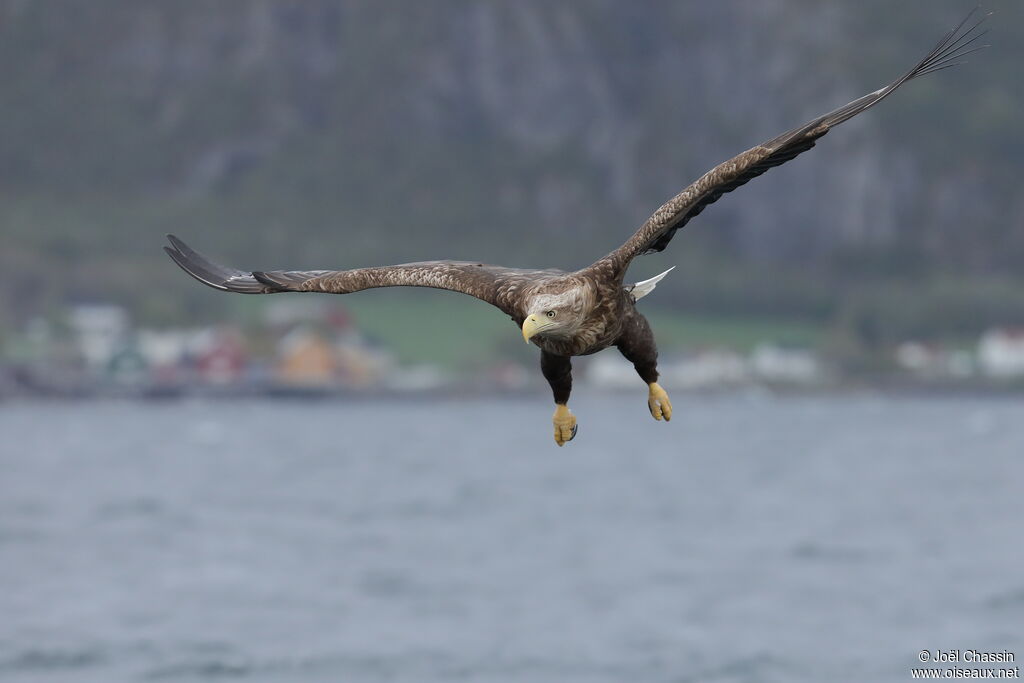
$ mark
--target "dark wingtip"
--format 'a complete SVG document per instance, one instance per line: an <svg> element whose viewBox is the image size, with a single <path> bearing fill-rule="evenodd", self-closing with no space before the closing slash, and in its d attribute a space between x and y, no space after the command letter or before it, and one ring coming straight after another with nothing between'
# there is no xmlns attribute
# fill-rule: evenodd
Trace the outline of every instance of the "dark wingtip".
<svg viewBox="0 0 1024 683"><path fill-rule="evenodd" d="M167 238L171 245L180 252L187 255L192 251L182 240L174 235L175 234L168 233Z"/></svg>
<svg viewBox="0 0 1024 683"><path fill-rule="evenodd" d="M177 265L189 275L206 285L218 290L249 294L261 294L273 291L255 280L250 273L216 264L192 249L171 233L166 235L172 246L163 246L164 250Z"/></svg>
<svg viewBox="0 0 1024 683"><path fill-rule="evenodd" d="M982 5L976 5L961 21L958 25L948 32L939 43L918 65L908 76L905 80L932 73L965 63L962 58L974 52L985 49L989 45L976 45L977 41L987 34L989 29L978 30L993 13L992 11L983 13L976 21L968 26Z"/></svg>
<svg viewBox="0 0 1024 683"><path fill-rule="evenodd" d="M163 249L177 266L190 276L208 286L223 291L228 291L228 289L217 275L203 269L188 261L187 257L177 250L171 247L164 246Z"/></svg>

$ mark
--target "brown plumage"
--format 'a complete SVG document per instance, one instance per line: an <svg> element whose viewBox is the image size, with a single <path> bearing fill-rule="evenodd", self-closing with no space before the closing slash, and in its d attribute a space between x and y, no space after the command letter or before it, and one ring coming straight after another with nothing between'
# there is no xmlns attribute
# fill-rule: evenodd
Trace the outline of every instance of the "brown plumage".
<svg viewBox="0 0 1024 683"><path fill-rule="evenodd" d="M541 370L551 386L557 406L554 421L556 443L562 445L576 435L576 420L565 406L571 390L571 357L590 354L615 345L650 387L649 408L656 419L671 419L671 403L657 382L657 349L647 320L635 309L636 300L650 291L660 277L634 285L624 285L624 275L635 256L664 250L678 229L726 193L811 148L827 131L881 101L905 82L959 63L958 59L975 50L982 19L965 29L973 11L909 71L888 85L750 149L713 168L658 209L622 246L582 270L570 273L558 270L527 270L470 262L436 261L338 271L241 271L214 264L172 235L165 250L182 269L206 285L225 291L252 294L288 292L315 292L345 294L371 288L398 286L430 287L461 292L490 303L511 317L522 330L525 338L541 348Z"/></svg>

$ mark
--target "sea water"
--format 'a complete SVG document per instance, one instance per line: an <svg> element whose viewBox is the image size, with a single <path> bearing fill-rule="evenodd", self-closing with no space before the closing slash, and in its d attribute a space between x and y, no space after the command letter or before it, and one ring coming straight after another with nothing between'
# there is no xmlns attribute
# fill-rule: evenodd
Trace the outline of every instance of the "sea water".
<svg viewBox="0 0 1024 683"><path fill-rule="evenodd" d="M309 402L231 401L44 403L0 403L0 681L103 683L122 681L478 681L515 682L854 681L908 680L923 650L1024 651L1024 400L1009 398L843 396L677 395L672 423L653 422L640 393L573 399L580 434L564 448L554 446L547 398L386 399Z"/></svg>

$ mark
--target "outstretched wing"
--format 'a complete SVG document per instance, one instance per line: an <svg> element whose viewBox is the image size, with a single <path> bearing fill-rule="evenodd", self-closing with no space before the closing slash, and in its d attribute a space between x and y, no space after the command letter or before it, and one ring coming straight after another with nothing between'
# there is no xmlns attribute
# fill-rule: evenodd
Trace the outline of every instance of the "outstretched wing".
<svg viewBox="0 0 1024 683"><path fill-rule="evenodd" d="M621 270L637 255L663 251L677 230L722 196L772 168L788 161L814 146L815 141L835 126L866 110L886 97L904 83L914 78L959 64L960 58L985 46L975 46L975 42L986 32L977 30L988 14L965 29L975 11L972 11L957 27L947 33L939 43L912 69L890 84L744 152L714 168L659 208L625 244L607 257Z"/></svg>
<svg viewBox="0 0 1024 683"><path fill-rule="evenodd" d="M436 261L338 271L323 270L305 271L243 271L216 264L192 249L174 235L167 235L172 246L163 248L176 264L200 282L219 290L248 294L265 294L285 292L315 292L345 294L372 288L399 286L427 287L455 291L486 301L512 316L517 315L520 290L530 283L557 275L556 271L535 271L501 267L472 262Z"/></svg>

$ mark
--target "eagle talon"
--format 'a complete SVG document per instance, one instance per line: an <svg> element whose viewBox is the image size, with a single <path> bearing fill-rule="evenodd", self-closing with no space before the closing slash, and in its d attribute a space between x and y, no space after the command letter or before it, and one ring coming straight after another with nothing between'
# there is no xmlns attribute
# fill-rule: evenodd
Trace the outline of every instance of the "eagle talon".
<svg viewBox="0 0 1024 683"><path fill-rule="evenodd" d="M672 414L672 405L668 395L662 387L655 382L649 383L649 392L648 405L650 413L655 420L661 420L670 421Z"/></svg>
<svg viewBox="0 0 1024 683"><path fill-rule="evenodd" d="M557 445L561 447L566 443L572 440L576 435L578 428L576 417L570 412L566 405L559 403L553 416L554 436Z"/></svg>

